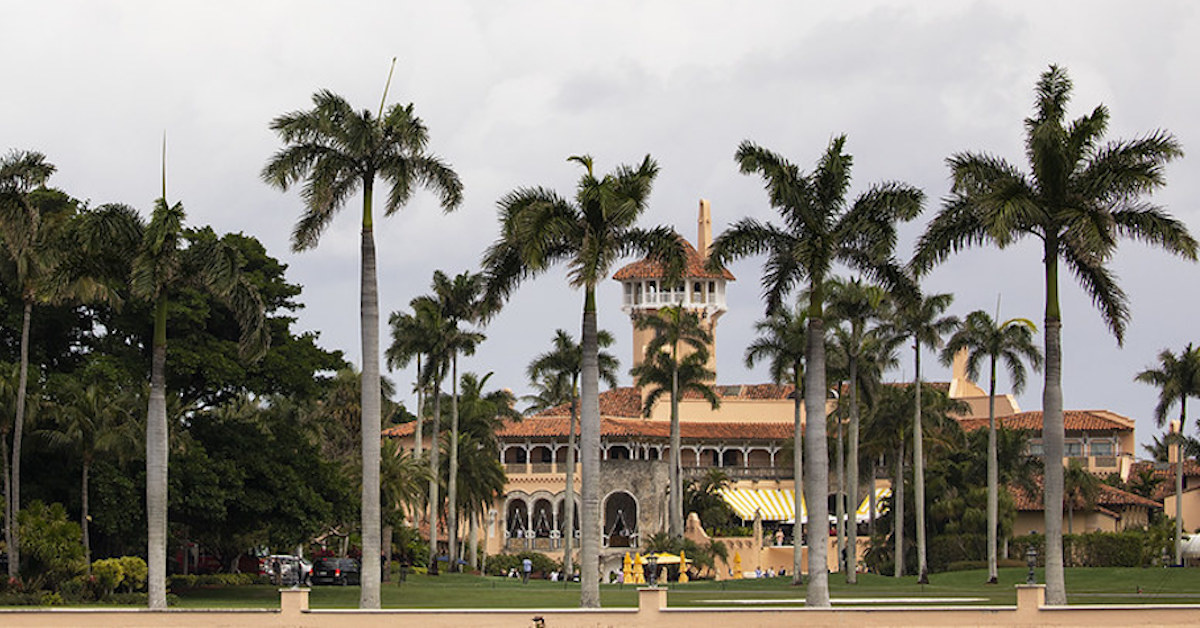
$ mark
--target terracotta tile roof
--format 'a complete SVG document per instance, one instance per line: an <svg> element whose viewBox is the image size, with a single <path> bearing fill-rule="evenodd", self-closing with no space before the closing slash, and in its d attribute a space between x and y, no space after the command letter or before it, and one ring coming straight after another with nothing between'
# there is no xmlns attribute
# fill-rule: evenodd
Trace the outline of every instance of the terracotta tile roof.
<svg viewBox="0 0 1200 628"><path fill-rule="evenodd" d="M637 387L617 387L606 391L602 391L599 395L600 415L606 417L642 418L642 399L640 391ZM570 404L563 404L538 413L533 417L569 417L570 411Z"/></svg>
<svg viewBox="0 0 1200 628"><path fill-rule="evenodd" d="M1096 504L1113 515L1111 508L1118 508L1124 506L1144 506L1148 508L1163 508L1162 503L1104 484L1100 484ZM1034 479L1034 483L1038 490L1036 494L1031 494L1018 486L1006 486L1007 490L1013 496L1014 502L1018 511L1043 511L1043 477L1039 476Z"/></svg>
<svg viewBox="0 0 1200 628"><path fill-rule="evenodd" d="M680 236L681 240L685 246L687 259L684 274L685 278L715 279L719 278L731 281L736 280L731 272L724 268L719 272L714 273L705 269L705 261L693 245ZM622 267L614 274L613 279L619 281L639 279L654 279L666 277L661 264L649 258L645 258Z"/></svg>
<svg viewBox="0 0 1200 628"><path fill-rule="evenodd" d="M1105 410L1066 410L1064 414L1064 430L1069 431L1093 431L1114 430L1129 431L1134 429L1134 420ZM1042 411L1031 411L997 417L998 423L1007 429L1024 429L1041 431L1043 423ZM959 423L966 432L988 427L988 417L959 419Z"/></svg>
<svg viewBox="0 0 1200 628"><path fill-rule="evenodd" d="M792 437L792 424L783 422L770 422L754 423L746 422L712 423L707 422L697 423L681 422L681 434L684 439L695 440L780 440ZM566 438L568 418L536 416L517 421L506 421L496 434L501 439L548 438ZM669 438L670 422L645 419L626 419L601 417L601 437L620 437Z"/></svg>
<svg viewBox="0 0 1200 628"><path fill-rule="evenodd" d="M1156 500L1162 501L1166 496L1175 494L1175 474L1176 464L1171 463L1148 461L1137 461L1131 466L1130 477L1134 477L1148 469L1153 472L1153 477L1163 480L1156 487L1152 496ZM1200 476L1200 463L1187 458L1184 462L1184 478Z"/></svg>

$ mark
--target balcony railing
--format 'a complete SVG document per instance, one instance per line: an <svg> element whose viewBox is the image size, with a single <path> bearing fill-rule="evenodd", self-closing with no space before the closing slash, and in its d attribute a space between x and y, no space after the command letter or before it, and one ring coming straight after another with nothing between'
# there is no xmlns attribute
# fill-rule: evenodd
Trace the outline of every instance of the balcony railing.
<svg viewBox="0 0 1200 628"><path fill-rule="evenodd" d="M688 479L700 479L711 469L719 469L732 479L792 479L793 473L790 466L786 468L778 467L705 466L695 467L685 466L682 470L684 477Z"/></svg>

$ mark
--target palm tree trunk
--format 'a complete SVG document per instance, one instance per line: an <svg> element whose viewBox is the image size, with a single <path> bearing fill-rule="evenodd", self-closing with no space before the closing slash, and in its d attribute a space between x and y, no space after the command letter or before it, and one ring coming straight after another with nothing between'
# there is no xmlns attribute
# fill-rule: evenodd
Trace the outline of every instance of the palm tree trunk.
<svg viewBox="0 0 1200 628"><path fill-rule="evenodd" d="M478 570L478 516L468 515L469 527L469 553L468 564L472 572Z"/></svg>
<svg viewBox="0 0 1200 628"><path fill-rule="evenodd" d="M146 453L147 476L146 483L147 498L148 550L148 607L153 610L166 610L166 570L168 463L168 429L166 413L165 382L167 298L164 293L158 297L155 307L155 314L150 385L147 416Z"/></svg>
<svg viewBox="0 0 1200 628"><path fill-rule="evenodd" d="M417 376L416 427L414 434L414 458L419 458L423 453L423 404L425 397L425 386L423 385L421 373L421 357L419 353L416 357Z"/></svg>
<svg viewBox="0 0 1200 628"><path fill-rule="evenodd" d="M452 356L451 428L449 453L448 494L448 511L449 571L454 572L458 571L458 532L457 509L458 441L458 413L457 350Z"/></svg>
<svg viewBox="0 0 1200 628"><path fill-rule="evenodd" d="M849 433L849 451L847 457L847 482L849 493L849 503L850 515L847 522L847 560L846 583L857 584L857 511L859 503L859 410L857 402L857 357L852 355L849 361L850 386L849 391L850 414ZM874 487L872 483L871 492L873 496Z"/></svg>
<svg viewBox="0 0 1200 628"><path fill-rule="evenodd" d="M1044 507L1046 542L1046 560L1045 571L1047 603L1053 605L1066 605L1062 527L1063 475L1064 428L1063 421L1061 376L1061 322L1047 317L1045 330L1046 338L1045 385L1043 397L1043 430L1045 482Z"/></svg>
<svg viewBox="0 0 1200 628"><path fill-rule="evenodd" d="M803 489L803 451L802 402L801 367L797 364L793 366L794 388L794 439L793 443L794 511L793 550L793 573L792 584L797 586L804 584L803 575L804 568L803 553L803 525L804 505L807 498Z"/></svg>
<svg viewBox="0 0 1200 628"><path fill-rule="evenodd" d="M600 608L599 583L599 562L601 550L601 509L599 492L600 470L600 433L598 344L595 296L595 288L589 284L586 289L581 336L581 393L580 432L582 464L581 469L581 588L580 607L585 608Z"/></svg>
<svg viewBox="0 0 1200 628"><path fill-rule="evenodd" d="M672 363L671 415L670 432L670 449L669 462L670 468L669 533L672 538L681 538L683 534L683 503L682 496L683 492L680 469L681 457L680 453L681 441L681 430L679 413L678 366L677 356L673 356Z"/></svg>
<svg viewBox="0 0 1200 628"><path fill-rule="evenodd" d="M806 454L808 467L805 477L805 489L808 505L808 553L809 580L806 595L806 606L824 608L831 606L828 588L828 503L829 469L826 433L826 389L824 324L818 309L815 316L809 317L806 355L807 363L805 374L805 402L807 449Z"/></svg>
<svg viewBox="0 0 1200 628"><path fill-rule="evenodd" d="M10 473L10 452L8 448L8 431L3 431L3 438L0 442L0 453L3 459L3 463L5 506L5 535L6 547L13 547L12 533L15 527L13 524L14 520L12 509L11 493L12 477ZM8 566L9 578L16 578L15 563L10 560Z"/></svg>
<svg viewBox="0 0 1200 628"><path fill-rule="evenodd" d="M428 513L429 529L429 569L432 574L438 574L437 559L439 512L439 439L441 413L440 374L435 374L434 393L434 406L433 415L431 419L433 424L431 435L430 458L431 473L429 487Z"/></svg>
<svg viewBox="0 0 1200 628"><path fill-rule="evenodd" d="M895 474L893 479L892 504L894 509L893 518L894 531L893 532L895 548L894 553L894 578L903 578L905 571L904 520L905 499L904 488L904 471L905 443L902 436L896 454Z"/></svg>
<svg viewBox="0 0 1200 628"><path fill-rule="evenodd" d="M90 460L85 456L82 461L81 496L81 519L82 541L84 550L85 564L85 576L91 577L91 555L89 525L89 482Z"/></svg>
<svg viewBox="0 0 1200 628"><path fill-rule="evenodd" d="M920 361L920 343L914 336L915 364L915 408L913 429L914 433L914 483L915 491L914 495L916 522L916 534L918 558L918 582L922 584L928 584L926 544L925 515L925 498L922 421Z"/></svg>
<svg viewBox="0 0 1200 628"><path fill-rule="evenodd" d="M25 299L23 309L19 373L14 425L13 440L11 493L6 493L11 504L10 510L12 517L5 522L11 521L8 549L8 571L10 577L16 577L19 571L20 557L20 543L19 526L15 524L19 517L20 505L20 489L21 453L27 390L29 334L32 309L32 300Z"/></svg>
<svg viewBox="0 0 1200 628"><path fill-rule="evenodd" d="M1184 446L1183 431L1186 425L1186 405L1187 395L1180 395L1180 402L1181 406L1180 421L1177 443L1177 466L1175 476L1176 505L1175 512L1175 556L1174 565L1183 565L1182 552L1183 518L1182 500L1184 471Z"/></svg>
<svg viewBox="0 0 1200 628"><path fill-rule="evenodd" d="M572 380L572 395L568 427L568 445L566 457L566 464L564 498L564 555L563 562L565 574L573 574L574 521L575 507L574 474L576 462L575 452L576 446L575 425L577 417L578 398L575 392L575 382Z"/></svg>
<svg viewBox="0 0 1200 628"><path fill-rule="evenodd" d="M360 609L380 609L381 504L380 487L381 443L381 386L379 364L379 322L377 277L373 228L371 220L372 181L367 179L364 183L364 207L361 250L362 263L361 276L361 309L362 375L361 390L362 499L362 552Z"/></svg>
<svg viewBox="0 0 1200 628"><path fill-rule="evenodd" d="M868 494L868 536L873 537L876 532L876 519L875 514L877 510L876 485L878 474L877 466L878 462L872 457L870 464L870 482Z"/></svg>
<svg viewBox="0 0 1200 628"><path fill-rule="evenodd" d="M990 365L991 370L989 388L989 416L987 490L987 531L989 584L998 584L997 545L998 521L998 466L997 433L995 414L996 364L996 356L992 354Z"/></svg>
<svg viewBox="0 0 1200 628"><path fill-rule="evenodd" d="M845 469L846 462L845 458L844 439L841 407L835 412L836 422L836 460L838 481L835 508L835 515L837 519L836 530L836 545L838 552L838 568L844 575L846 569L845 550L846 546L845 542L846 510L845 498L846 492Z"/></svg>
<svg viewBox="0 0 1200 628"><path fill-rule="evenodd" d="M381 582L389 582L391 579L391 565L392 547L394 535L394 528L390 525L383 525L381 522L381 542L383 549L381 560Z"/></svg>

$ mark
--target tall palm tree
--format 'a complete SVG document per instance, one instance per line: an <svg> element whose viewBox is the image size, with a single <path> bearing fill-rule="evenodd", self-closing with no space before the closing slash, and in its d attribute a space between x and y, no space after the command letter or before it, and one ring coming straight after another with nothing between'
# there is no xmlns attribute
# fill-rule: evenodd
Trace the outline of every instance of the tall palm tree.
<svg viewBox="0 0 1200 628"><path fill-rule="evenodd" d="M19 374L13 430L11 490L7 492L5 528L9 578L17 577L19 562L19 529L15 524L20 508L20 486L21 456L28 378L29 333L33 307L38 298L38 282L48 273L57 247L49 246L55 221L53 216L44 214L36 196L56 169L41 153L30 151L12 151L0 160L0 241L15 270L14 280L22 301L22 321L19 366Z"/></svg>
<svg viewBox="0 0 1200 628"><path fill-rule="evenodd" d="M906 443L911 436L912 423L907 419L912 397L906 388L898 386L885 386L880 391L880 395L871 408L864 428L866 448L877 453L892 466L890 508L893 525L892 537L894 562L893 577L898 578L904 576L906 547L904 539L905 503L905 472L907 457Z"/></svg>
<svg viewBox="0 0 1200 628"><path fill-rule="evenodd" d="M1182 437L1187 424L1187 401L1189 397L1200 398L1200 348L1196 348L1190 343L1177 355L1165 348L1158 356L1159 367L1144 370L1135 376L1135 380L1159 387L1159 398L1154 414L1157 425L1162 428L1171 409L1177 402L1180 406L1179 431L1174 435L1179 451L1175 476L1176 501L1175 524L1175 564L1182 565L1182 499L1185 455Z"/></svg>
<svg viewBox="0 0 1200 628"><path fill-rule="evenodd" d="M137 405L142 401L136 391L88 373L77 376L58 377L54 391L56 411L53 416L53 426L35 432L53 446L69 450L73 455L77 455L81 464L81 514L80 521L87 575L91 574L91 560L89 498L89 476L91 467L98 455L129 451L137 447L140 441L137 432L139 424L135 417Z"/></svg>
<svg viewBox="0 0 1200 628"><path fill-rule="evenodd" d="M152 355L146 433L148 550L148 595L150 609L166 609L166 554L167 532L168 442L169 435L166 394L167 322L168 304L175 290L187 286L207 292L222 301L232 312L241 329L239 349L244 358L256 360L266 352L270 342L261 300L257 291L241 271L243 260L236 249L218 240L189 243L184 225L185 213L181 203L168 204L164 173L163 196L156 200L154 209L132 264L130 283L132 295L153 305Z"/></svg>
<svg viewBox="0 0 1200 628"><path fill-rule="evenodd" d="M803 585L802 535L804 506L808 497L803 491L803 444L802 411L804 384L804 363L808 330L807 320L808 312L803 304L798 303L795 312L782 307L755 324L755 328L760 335L751 342L745 353L745 365L750 369L761 360L769 359L772 380L779 385L786 382L793 386L793 445L794 511L792 585Z"/></svg>
<svg viewBox="0 0 1200 628"><path fill-rule="evenodd" d="M1028 175L1002 158L982 153L957 153L948 159L954 181L951 196L920 238L911 266L923 273L952 253L972 245L991 243L1003 248L1030 235L1040 241L1045 283L1044 351L1046 360L1043 406L1045 459L1055 463L1046 465L1045 504L1063 501L1063 460L1064 445L1061 344L1062 323L1058 279L1060 260L1072 272L1098 308L1120 344L1129 315L1127 300L1107 266L1120 237L1134 238L1194 261L1197 245L1183 224L1142 197L1165 185L1164 165L1183 154L1174 136L1160 129L1137 139L1100 144L1110 116L1103 104L1089 114L1069 122L1064 119L1072 85L1065 70L1053 65L1038 80L1034 116L1025 120L1026 150L1032 169ZM1061 509L1047 508L1045 512L1047 603L1065 605Z"/></svg>
<svg viewBox="0 0 1200 628"><path fill-rule="evenodd" d="M574 474L576 461L576 429L579 395L578 388L582 365L582 347L564 330L558 328L552 341L554 349L536 356L527 367L527 376L533 385L544 384L544 392L550 393L544 401L554 401L547 408L569 403L568 442L566 458L563 522L564 537L564 573L573 574L573 553L575 520ZM600 350L611 346L614 342L613 336L605 330L597 330L597 348L598 376L611 388L617 386L618 359L609 352Z"/></svg>
<svg viewBox="0 0 1200 628"><path fill-rule="evenodd" d="M450 443L457 443L459 435L458 390L458 354L472 355L477 345L484 340L483 333L458 328L461 323L473 324L483 319L486 313L483 297L484 283L482 274L463 272L451 279L439 270L433 275L433 289L451 335L448 345L450 352L452 391L451 396L451 422ZM451 571L458 571L458 483L457 479L459 468L458 460L459 448L455 446L449 448L448 491L447 497L448 507L447 522L450 545L449 564Z"/></svg>
<svg viewBox="0 0 1200 628"><path fill-rule="evenodd" d="M362 458L363 474L362 507L363 572L360 607L371 609L380 607L381 543L379 485L381 410L379 351L378 291L373 230L373 187L378 177L390 185L384 214L389 216L405 205L419 185L438 194L443 208L450 211L461 203L462 185L457 174L437 156L427 152L428 131L421 119L414 114L413 105L394 105L384 110L386 91L377 116L366 109L356 112L344 98L324 89L313 94L314 109L287 113L275 118L270 125L285 144L264 166L261 178L284 191L301 182L305 211L293 230L292 247L296 252L314 247L333 218L355 192L362 191L360 319L362 352Z"/></svg>
<svg viewBox="0 0 1200 628"><path fill-rule="evenodd" d="M1068 533L1073 535L1073 514L1075 509L1079 507L1090 509L1094 507L1100 490L1101 480L1094 474L1085 468L1079 459L1070 459L1064 473L1064 492L1067 497L1068 519Z"/></svg>
<svg viewBox="0 0 1200 628"><path fill-rule="evenodd" d="M770 204L778 210L785 224L782 228L749 218L737 222L714 241L708 259L709 268L719 268L739 257L767 253L763 283L768 314L777 311L785 296L799 284L809 287L805 410L807 438L805 485L810 504L810 522L827 521L828 457L825 444L826 403L824 283L836 262L845 264L869 278L901 292L910 283L893 260L897 220L910 220L920 212L923 195L918 189L899 183L877 184L848 204L846 196L850 184L851 156L843 152L845 136L834 137L812 173L806 175L780 155L744 140L735 157L743 174L758 173L765 181ZM811 606L828 607L827 532L823 523L809 526L809 582L805 602Z"/></svg>
<svg viewBox="0 0 1200 628"><path fill-rule="evenodd" d="M1013 393L1020 393L1024 388L1026 377L1023 361L1028 361L1037 372L1041 370L1042 354L1034 343L1035 323L1023 318L1013 318L997 323L985 311L979 310L970 313L947 342L941 354L941 362L948 366L962 350L967 352L967 375L978 381L984 359L989 360L988 438L987 469L987 531L989 583L998 583L997 558L998 497L999 475L995 413L996 382L998 362L1003 361L1009 376Z"/></svg>
<svg viewBox="0 0 1200 628"><path fill-rule="evenodd" d="M914 407L913 430L914 500L916 523L916 535L918 559L918 582L924 584L928 582L926 528L926 515L922 415L921 388L921 348L926 345L936 350L942 346L942 335L950 332L960 324L956 316L941 316L953 300L953 295L945 293L920 296L896 309L894 324L897 336L912 339L914 354Z"/></svg>
<svg viewBox="0 0 1200 628"><path fill-rule="evenodd" d="M675 305L662 307L650 315L638 316L636 326L640 329L648 329L654 332L652 340L646 345L644 362L630 372L641 387L653 387L645 400L644 415L649 416L655 402L665 393L670 394L670 467L668 532L673 537L682 537L684 524L679 407L680 396L689 392L700 394L714 409L720 406L720 400L710 385L716 373L706 367L710 357L708 347L712 342L712 335L698 312Z"/></svg>
<svg viewBox="0 0 1200 628"><path fill-rule="evenodd" d="M496 302L511 293L521 280L543 272L555 262L566 262L571 286L584 289L582 330L580 438L581 442L581 607L599 607L600 508L599 479L600 429L599 398L599 374L595 290L621 256L639 253L656 259L676 276L681 275L685 257L684 245L675 232L667 228L640 229L634 225L646 207L658 166L648 154L637 167L621 165L613 173L597 178L591 156L572 156L568 159L585 167L572 201L546 188L520 188L505 195L499 202L501 234L483 258L489 285L489 300Z"/></svg>
<svg viewBox="0 0 1200 628"><path fill-rule="evenodd" d="M844 475L839 468L839 478L844 477L850 492L850 507L858 507L860 418L859 389L859 370L868 338L867 324L885 314L890 303L887 293L883 288L862 282L859 278L848 279L834 278L827 283L828 312L831 317L845 322L848 326L847 332L836 345L843 349L847 365L849 430L848 439L848 451L845 455L848 465ZM849 584L857 583L857 525L853 520L848 523L847 545L850 549L846 553L846 579Z"/></svg>

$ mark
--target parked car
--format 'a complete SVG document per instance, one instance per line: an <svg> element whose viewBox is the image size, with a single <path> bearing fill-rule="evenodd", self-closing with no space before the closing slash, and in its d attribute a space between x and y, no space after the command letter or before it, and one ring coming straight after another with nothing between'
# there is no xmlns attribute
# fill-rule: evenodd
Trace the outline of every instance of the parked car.
<svg viewBox="0 0 1200 628"><path fill-rule="evenodd" d="M350 584L357 585L361 584L361 573L358 561L348 558L320 558L313 565L310 580L311 584L334 584L344 586Z"/></svg>
<svg viewBox="0 0 1200 628"><path fill-rule="evenodd" d="M301 557L292 555L271 555L260 559L260 574L269 576L272 582L278 585L288 586L309 583L314 564Z"/></svg>

